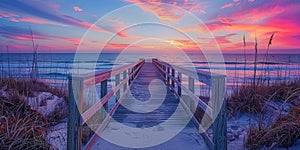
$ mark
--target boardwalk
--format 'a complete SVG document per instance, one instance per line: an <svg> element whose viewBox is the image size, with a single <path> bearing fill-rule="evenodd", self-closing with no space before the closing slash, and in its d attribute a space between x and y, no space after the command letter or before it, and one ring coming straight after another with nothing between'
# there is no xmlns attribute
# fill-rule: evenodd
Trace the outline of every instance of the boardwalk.
<svg viewBox="0 0 300 150"><path fill-rule="evenodd" d="M162 150L179 150L183 149L194 150L204 149L227 150L226 123L226 103L224 103L225 93L225 76L199 70L195 71L185 68L179 66L175 66L157 59L152 59L152 62L146 62L141 58L139 61L110 70L101 71L69 77L69 108L68 131L68 150L90 149L117 150L129 149ZM94 114L99 120L99 126L93 135L86 144L82 143L82 128L89 120L93 120ZM87 109L83 110L83 105L84 101L89 101L88 97L84 99L83 94L85 90L100 84L100 99L94 104ZM204 102L195 91L195 83L198 82L210 87L210 94L209 103ZM114 79L115 85L112 89L108 89L108 82ZM209 135L206 131L210 127L213 134ZM204 115L199 123L200 113ZM108 104L114 104L113 106L108 108ZM181 84L187 80L187 85Z"/></svg>
<svg viewBox="0 0 300 150"><path fill-rule="evenodd" d="M118 122L133 128L148 128L153 127L153 132L157 132L157 135L166 133L166 130L176 133L177 130L184 128L177 135L166 142L159 145L154 146L144 149L155 150L159 149L164 150L177 150L187 149L191 150L208 149L202 138L198 133L197 129L191 121L187 125L184 123L190 120L182 106L180 104L177 97L173 93L167 86L162 87L160 82L163 83L163 79L153 64L147 61L143 66L139 75L131 87L131 93L128 93L122 103L126 103L126 106L132 107L136 110L152 109L157 105L160 105L156 110L146 113L139 113L129 110L121 105L113 116L113 120L109 123L102 135L105 137L123 140L118 134L125 132L124 134L128 135L127 139L128 141L117 143L125 145L131 142L141 142L146 144L156 140L146 135L140 135L132 130L125 130L118 126ZM114 144L100 138L91 149L115 150L131 149ZM160 104L160 100L162 88L165 88L166 93L166 97L162 104ZM151 84L151 88L154 95L150 95L149 89L150 82L155 79L161 80ZM159 125L164 122L169 119L170 119L170 123ZM170 118L177 108L178 113ZM132 98L136 98L136 101Z"/></svg>

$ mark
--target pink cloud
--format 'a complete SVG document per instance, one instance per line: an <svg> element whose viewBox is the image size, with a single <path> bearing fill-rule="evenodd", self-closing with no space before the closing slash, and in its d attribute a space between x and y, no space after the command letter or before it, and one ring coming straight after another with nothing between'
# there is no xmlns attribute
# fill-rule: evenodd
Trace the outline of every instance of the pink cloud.
<svg viewBox="0 0 300 150"><path fill-rule="evenodd" d="M129 38L130 36L123 32L119 32L116 34L120 37L125 38Z"/></svg>
<svg viewBox="0 0 300 150"><path fill-rule="evenodd" d="M72 44L77 45L84 40L76 38L62 38L62 39L71 43Z"/></svg>
<svg viewBox="0 0 300 150"><path fill-rule="evenodd" d="M126 0L124 1L135 3L139 3L139 6L144 10L153 14L158 18L159 18L161 22L165 22L170 23L168 22L177 23L186 15L181 10L175 7L172 7L168 5L165 3L173 5L180 7L188 11L196 13L206 14L206 11L204 10L204 6L202 3L194 1L190 1L186 0L182 1L172 1L152 0Z"/></svg>
<svg viewBox="0 0 300 150"><path fill-rule="evenodd" d="M0 10L0 16L9 18L13 17L17 17L19 15L13 14L15 13L5 12Z"/></svg>
<svg viewBox="0 0 300 150"><path fill-rule="evenodd" d="M228 38L232 38L230 37L237 35L234 33L230 34L228 34L221 36L215 36L216 41L220 44L230 44L233 42Z"/></svg>
<svg viewBox="0 0 300 150"><path fill-rule="evenodd" d="M40 24L51 24L58 25L58 23L55 23L50 21L46 21L41 19L33 18L21 18L16 21L21 22L26 22Z"/></svg>
<svg viewBox="0 0 300 150"><path fill-rule="evenodd" d="M73 6L74 11L82 13L83 11L83 9L78 6Z"/></svg>
<svg viewBox="0 0 300 150"><path fill-rule="evenodd" d="M201 10L198 11L202 14L206 14L207 12L206 11L201 9Z"/></svg>
<svg viewBox="0 0 300 150"><path fill-rule="evenodd" d="M226 4L221 7L222 9L229 8L233 6L233 3L229 3L227 4Z"/></svg>
<svg viewBox="0 0 300 150"><path fill-rule="evenodd" d="M122 50L128 47L130 44L126 44L114 43L110 43L104 46L106 47L103 49L112 50Z"/></svg>
<svg viewBox="0 0 300 150"><path fill-rule="evenodd" d="M219 15L214 21L207 23L208 28L214 32L241 32L248 33L250 39L252 39L252 41L256 34L260 41L259 42L265 44L260 44L260 48L265 49L271 34L275 33L274 43L273 47L280 48L295 48L299 47L300 37L299 35L300 31L300 22L297 16L299 16L300 12L299 8L300 4L290 4L292 3L284 4L278 4L270 5L270 3L266 3L256 7L241 8L241 10L238 9L230 14ZM232 48L235 46L241 46L239 45L233 45L228 47Z"/></svg>
<svg viewBox="0 0 300 150"><path fill-rule="evenodd" d="M153 13L156 17L160 19L160 21L165 22L173 22L178 23L185 15L184 13L179 11L176 7L172 7L164 5L162 4L164 3L142 3L138 5L146 11Z"/></svg>

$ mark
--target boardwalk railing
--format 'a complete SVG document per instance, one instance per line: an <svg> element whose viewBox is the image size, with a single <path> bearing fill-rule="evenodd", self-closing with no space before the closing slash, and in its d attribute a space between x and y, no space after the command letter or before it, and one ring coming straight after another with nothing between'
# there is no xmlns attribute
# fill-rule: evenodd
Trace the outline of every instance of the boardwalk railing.
<svg viewBox="0 0 300 150"><path fill-rule="evenodd" d="M105 128L108 124L112 116L129 90L133 82L138 75L141 68L146 60L142 59L137 62L111 70L95 72L96 73L69 77L69 116L68 121L67 150L77 150L82 149L82 126L95 114L99 112L101 113L101 123L99 127L95 132L95 133L90 139L85 146L84 149L90 149L93 144L97 140L98 136ZM100 100L83 112L83 94L85 89L94 86L100 83L101 85L100 92L101 98ZM115 78L115 88L108 92L108 86L107 88L108 80L113 77ZM108 101L115 95L117 100L113 108L108 112ZM123 87L123 93L120 92ZM121 73L123 77L121 81Z"/></svg>
<svg viewBox="0 0 300 150"><path fill-rule="evenodd" d="M225 91L225 80L226 76L202 71L194 71L190 69L184 68L177 66L171 65L165 62L161 61L157 59L152 59L152 61L159 71L163 76L167 84L170 84L171 89L173 89L175 94L180 97L180 101L183 107L185 108L195 124L199 127L199 131L203 137L210 148L216 150L220 150L227 149L227 131L226 114ZM195 95L195 80L207 85L211 87L210 104L205 102ZM213 132L212 139L205 131L211 124L214 120L212 128ZM197 108L205 112L202 118L200 124L200 119L195 116L200 115L194 112L199 112ZM182 81L183 75L187 76L188 83L188 87L183 86ZM184 91L187 95L181 95Z"/></svg>

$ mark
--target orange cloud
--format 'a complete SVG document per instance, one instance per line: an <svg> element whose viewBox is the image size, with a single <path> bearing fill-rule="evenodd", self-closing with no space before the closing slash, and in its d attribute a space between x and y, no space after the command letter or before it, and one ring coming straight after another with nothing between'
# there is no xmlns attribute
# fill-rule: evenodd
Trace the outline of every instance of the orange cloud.
<svg viewBox="0 0 300 150"><path fill-rule="evenodd" d="M185 39L182 39L178 40L168 40L167 42L180 48L184 50L194 50L199 49L198 45L193 41Z"/></svg>

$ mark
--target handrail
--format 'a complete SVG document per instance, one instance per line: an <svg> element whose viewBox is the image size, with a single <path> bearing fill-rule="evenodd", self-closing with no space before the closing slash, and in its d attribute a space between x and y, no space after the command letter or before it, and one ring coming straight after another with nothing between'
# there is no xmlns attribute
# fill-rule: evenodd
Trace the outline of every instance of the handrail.
<svg viewBox="0 0 300 150"><path fill-rule="evenodd" d="M101 133L105 128L109 122L112 116L129 90L134 81L140 72L141 68L145 62L144 58L132 64L127 65L116 68L112 70L100 71L95 72L81 75L73 76L69 76L69 108L68 129L67 150L77 150L82 149L82 130L81 132L82 127L95 113L100 111L101 113L102 122L100 126L92 137L85 146L84 149L91 149L92 144L93 144ZM101 83L101 98L99 101L84 112L82 112L83 98L83 93L84 89L100 83ZM115 94L117 101L115 105L109 113L108 111L107 104L109 99ZM108 92L107 89L107 82L111 77L115 77L115 81L116 85L115 88ZM122 82L120 77L122 73L123 75ZM123 91L121 95L122 86L123 87Z"/></svg>
<svg viewBox="0 0 300 150"><path fill-rule="evenodd" d="M157 59L152 59L153 64L156 66L159 71L163 76L167 84L170 84L171 89L173 89L174 93L180 98L180 102L192 119L194 123L198 126L199 130L200 131L205 133L201 134L203 135L204 139L210 148L216 150L220 150L227 149L227 132L226 113L225 90L225 82L226 76L209 72L189 69L178 66L172 65L168 63L161 61ZM213 103L210 105L207 104L197 96L194 94L195 90L195 80L203 83L211 87L211 94L210 101ZM194 113L198 107L203 110L205 113L202 120L206 120L208 119L215 120L213 124L213 133L212 140L204 130L204 128L195 117ZM188 75L188 87L182 86L182 74ZM189 100L185 101L182 94L182 90L186 93ZM175 87L178 87L176 92ZM177 78L175 74L175 73L177 73Z"/></svg>

